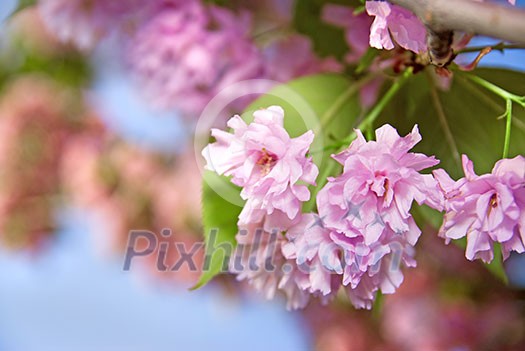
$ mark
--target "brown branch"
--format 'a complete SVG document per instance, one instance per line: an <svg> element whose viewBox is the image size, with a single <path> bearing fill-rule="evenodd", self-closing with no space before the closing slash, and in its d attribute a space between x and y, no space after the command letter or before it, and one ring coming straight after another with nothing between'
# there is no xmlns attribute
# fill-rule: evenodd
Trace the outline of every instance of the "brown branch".
<svg viewBox="0 0 525 351"><path fill-rule="evenodd" d="M487 2L479 2L471 0L388 0L393 4L398 5L410 10L418 16L426 26L437 32L449 30L454 30L488 36L525 45L525 11L521 9Z"/></svg>

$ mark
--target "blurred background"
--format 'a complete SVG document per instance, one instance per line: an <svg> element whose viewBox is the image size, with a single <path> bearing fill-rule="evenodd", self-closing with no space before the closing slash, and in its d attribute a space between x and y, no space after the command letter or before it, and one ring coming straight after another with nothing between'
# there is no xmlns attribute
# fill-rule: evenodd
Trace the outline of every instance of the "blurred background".
<svg viewBox="0 0 525 351"><path fill-rule="evenodd" d="M88 52L61 42L49 32L37 10L31 6L11 16L18 4L17 0L0 0L0 351L33 350L246 350L510 350L525 350L525 256L514 255L505 263L511 286L507 287L488 273L479 263L465 261L461 248L447 247L435 236L427 235L422 239L420 252L433 252L418 258L418 267L410 272L398 293L384 298L380 312L357 311L342 301L326 308L313 304L304 311L287 312L282 300L267 302L227 275L196 291L188 291L199 275L188 270L160 273L156 271L154 257L134 260L131 271L123 271L124 254L129 229L145 229L157 234L159 240L172 240L191 244L201 240L200 207L200 185L191 136L194 126L182 110L152 104L122 58L118 38L109 37ZM483 65L525 70L525 51L515 50L503 53L495 52L484 58ZM159 235L162 228L170 228L174 235L167 239ZM493 42L488 39L476 39L473 46ZM179 258L173 253L166 261L175 262Z"/></svg>

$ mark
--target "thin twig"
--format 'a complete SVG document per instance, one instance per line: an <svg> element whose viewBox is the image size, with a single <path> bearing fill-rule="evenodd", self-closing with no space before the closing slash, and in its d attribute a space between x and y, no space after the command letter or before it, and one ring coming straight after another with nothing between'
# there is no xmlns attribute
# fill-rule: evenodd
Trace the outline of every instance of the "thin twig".
<svg viewBox="0 0 525 351"><path fill-rule="evenodd" d="M494 45L487 45L468 47L465 48L457 51L457 54L462 54L466 53L479 52L486 49L486 48L490 48L492 51L496 50L501 52L507 49L525 49L525 45L521 44L511 44L503 42L500 42Z"/></svg>

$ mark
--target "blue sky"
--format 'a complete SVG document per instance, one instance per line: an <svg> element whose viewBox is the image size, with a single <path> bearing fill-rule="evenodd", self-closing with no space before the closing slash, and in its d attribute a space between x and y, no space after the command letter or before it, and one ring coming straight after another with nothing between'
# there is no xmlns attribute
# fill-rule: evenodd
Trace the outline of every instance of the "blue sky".
<svg viewBox="0 0 525 351"><path fill-rule="evenodd" d="M297 314L286 312L281 302L275 303L264 302L256 299L235 299L212 287L192 292L186 290L148 285L129 272L122 272L122 258L108 259L96 254L89 231L94 229L93 224L85 219L84 214L69 210L61 215L62 230L58 242L40 257L30 257L0 252L0 351L121 350L203 350L207 349L226 350L308 350L308 340Z"/></svg>

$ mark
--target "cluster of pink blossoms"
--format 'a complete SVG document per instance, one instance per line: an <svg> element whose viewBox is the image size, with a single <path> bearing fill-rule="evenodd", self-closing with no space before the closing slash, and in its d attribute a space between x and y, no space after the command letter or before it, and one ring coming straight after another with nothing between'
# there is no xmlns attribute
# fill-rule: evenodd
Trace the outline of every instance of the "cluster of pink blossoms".
<svg viewBox="0 0 525 351"><path fill-rule="evenodd" d="M229 85L238 81L260 77L262 70L262 61L256 47L249 37L251 22L248 12L237 16L227 9L216 6L207 6L198 1L179 1L175 3L169 2L162 3L156 14L142 26L130 43L128 50L128 58L132 70L143 84L146 91L156 105L163 107L171 107L175 106L185 113L200 112L213 96Z"/></svg>
<svg viewBox="0 0 525 351"><path fill-rule="evenodd" d="M403 138L388 124L376 130L376 141L367 141L357 129L357 139L344 151L332 157L343 166L343 173L337 177L328 179L328 183L317 195L318 216L314 215L306 220L299 232L292 230L291 243L287 246L286 255L297 259L297 263L311 262L315 268L310 274L309 290L327 297L336 293L340 286L344 286L351 301L357 308L371 308L377 291L387 294L395 292L403 280L401 266L414 267L415 263L413 258L415 245L421 233L409 212L414 200L419 204L426 204L437 209L441 208L442 196L432 175L423 175L418 172L439 163L435 158L409 151L421 138L416 126L410 134Z"/></svg>
<svg viewBox="0 0 525 351"><path fill-rule="evenodd" d="M439 235L445 238L447 243L452 239L467 237L466 257L470 260L479 259L490 263L494 258L493 248L494 243L500 243L504 259L509 257L511 250L520 253L525 252L525 159L522 155L511 159L503 159L497 162L491 173L479 176L475 174L472 162L464 154L463 159L463 166L465 177L457 181L453 181L443 169L435 170L434 174L445 194L445 216Z"/></svg>
<svg viewBox="0 0 525 351"><path fill-rule="evenodd" d="M257 46L253 38L253 17L250 12L241 10L239 15L223 7L208 5L196 0L180 2L166 3L159 7L158 13L142 26L130 43L127 56L132 70L143 85L144 89L155 104L165 108L176 108L190 116L198 115L210 100L223 89L239 81L262 78L284 82L300 76L322 72L341 72L342 66L334 59L320 59L314 54L310 39L301 35L295 34L273 40L264 47ZM233 103L234 109L243 109L248 101L243 97Z"/></svg>
<svg viewBox="0 0 525 351"><path fill-rule="evenodd" d="M435 157L409 151L422 139L416 125L406 137L401 137L391 125L385 125L376 130L375 141L366 141L361 132L356 130L357 137L347 149L332 157L344 167L340 176L328 178L328 183L318 192L316 200L318 213L301 213L302 204L311 197L306 184L314 185L319 171L307 154L314 135L310 130L298 138L290 138L283 126L284 111L279 107L272 107L254 112L254 121L248 125L237 115L227 122L233 133L213 129L212 134L217 140L203 150L208 169L231 178L232 183L242 188L241 196L246 202L238 221L237 250L230 264L230 271L237 274L238 280L246 280L268 298L273 298L278 290L286 294L289 308L303 308L312 295L327 303L342 287L355 307L371 309L378 290L385 294L393 294L403 281L402 267L415 267L415 246L421 233L410 212L414 202L447 212L440 234L449 240L468 235L467 258L492 259L492 242L501 242L505 258L512 251L523 252L525 231L525 157L499 161L491 174L477 177L473 172L471 163L464 158L466 178L454 182L442 169L426 175L419 172L440 163Z"/></svg>

